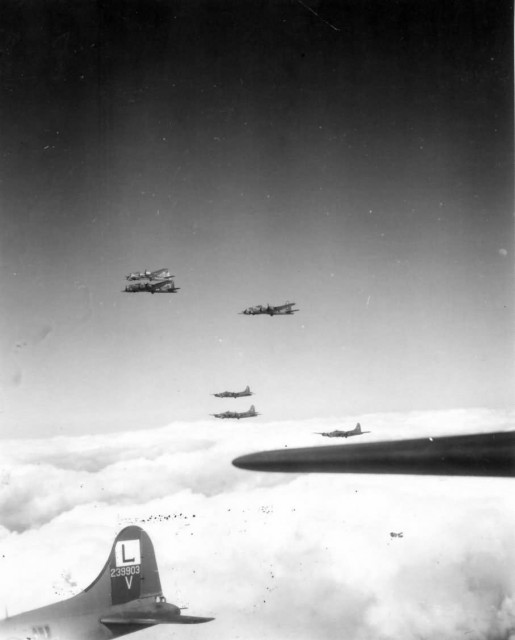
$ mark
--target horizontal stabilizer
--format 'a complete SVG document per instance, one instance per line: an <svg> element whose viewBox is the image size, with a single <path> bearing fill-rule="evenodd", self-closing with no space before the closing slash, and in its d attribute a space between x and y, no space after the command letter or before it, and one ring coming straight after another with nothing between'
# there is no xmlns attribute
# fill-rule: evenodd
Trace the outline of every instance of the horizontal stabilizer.
<svg viewBox="0 0 515 640"><path fill-rule="evenodd" d="M211 617L201 617L197 616L181 615L177 619L169 622L180 624L196 624L208 622L215 619Z"/></svg>
<svg viewBox="0 0 515 640"><path fill-rule="evenodd" d="M160 605L151 611L147 610L133 611L122 611L104 616L100 620L101 623L109 627L115 627L119 630L124 626L139 626L143 627L152 626L160 624L194 624L208 622L214 619L210 617L202 617L182 615L179 609L173 605Z"/></svg>

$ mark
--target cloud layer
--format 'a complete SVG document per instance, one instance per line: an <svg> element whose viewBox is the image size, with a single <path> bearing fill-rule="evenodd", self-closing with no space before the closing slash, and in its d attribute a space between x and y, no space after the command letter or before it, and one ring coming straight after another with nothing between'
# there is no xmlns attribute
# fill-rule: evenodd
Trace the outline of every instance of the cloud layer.
<svg viewBox="0 0 515 640"><path fill-rule="evenodd" d="M157 640L172 633L185 640L210 637L233 638L378 640L508 638L515 628L515 511L512 481L502 479L261 474L235 470L229 463L234 456L265 448L312 445L320 441L311 432L343 426L341 420L294 423L220 423L174 424L164 428L99 436L3 442L1 464L0 605L6 605L10 613L33 608L78 592L94 579L102 567L118 529L131 523L141 524L154 540L164 591L172 602L190 608L189 614L213 615L218 619L208 626L176 630L161 628L145 632ZM372 429L371 439L503 430L513 423L513 413L477 410L359 417L363 426ZM391 531L403 531L403 538L390 538ZM353 427L353 416L343 423Z"/></svg>

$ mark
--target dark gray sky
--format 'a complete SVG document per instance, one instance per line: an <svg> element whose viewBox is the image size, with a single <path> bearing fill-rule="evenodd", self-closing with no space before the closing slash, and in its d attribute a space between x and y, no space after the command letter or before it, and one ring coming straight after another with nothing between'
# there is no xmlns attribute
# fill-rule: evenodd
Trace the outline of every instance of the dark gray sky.
<svg viewBox="0 0 515 640"><path fill-rule="evenodd" d="M2 412L5 435L80 433L196 420L225 407L208 394L251 384L262 420L340 416L363 413L479 406L500 408L513 404L513 51L511 2L406 1L276 2L194 1L28 2L9 0L1 4L1 160ZM176 276L178 295L121 294L128 271L167 266ZM301 312L288 318L244 317L237 313L248 305L296 301Z"/></svg>

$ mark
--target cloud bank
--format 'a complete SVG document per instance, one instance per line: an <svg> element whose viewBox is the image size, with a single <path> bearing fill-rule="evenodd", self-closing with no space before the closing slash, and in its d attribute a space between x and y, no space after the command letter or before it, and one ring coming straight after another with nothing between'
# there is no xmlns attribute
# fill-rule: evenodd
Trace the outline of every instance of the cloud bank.
<svg viewBox="0 0 515 640"><path fill-rule="evenodd" d="M117 531L128 524L140 524L154 540L163 588L170 601L190 608L189 614L214 615L217 621L194 628L160 628L140 633L140 640L168 638L171 634L185 640L211 638L325 639L329 640L500 639L515 637L515 510L512 481L503 479L264 474L239 471L229 464L233 457L259 449L312 445L321 441L311 432L353 425L356 418L270 424L264 422L173 424L166 428L72 438L3 441L0 478L0 601L12 614L72 595L87 586L100 571ZM367 439L379 439L503 430L513 425L514 412L471 410L360 416L361 425L374 431ZM390 531L403 531L403 538L390 538Z"/></svg>

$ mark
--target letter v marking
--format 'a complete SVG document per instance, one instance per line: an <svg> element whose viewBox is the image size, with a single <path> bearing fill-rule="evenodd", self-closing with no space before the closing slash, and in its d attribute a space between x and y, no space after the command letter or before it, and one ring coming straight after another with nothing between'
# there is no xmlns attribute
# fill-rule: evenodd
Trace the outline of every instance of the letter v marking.
<svg viewBox="0 0 515 640"><path fill-rule="evenodd" d="M125 580L127 584L128 588L128 589L132 589L131 588L132 581L134 576L133 575L129 576L131 577L125 576Z"/></svg>

